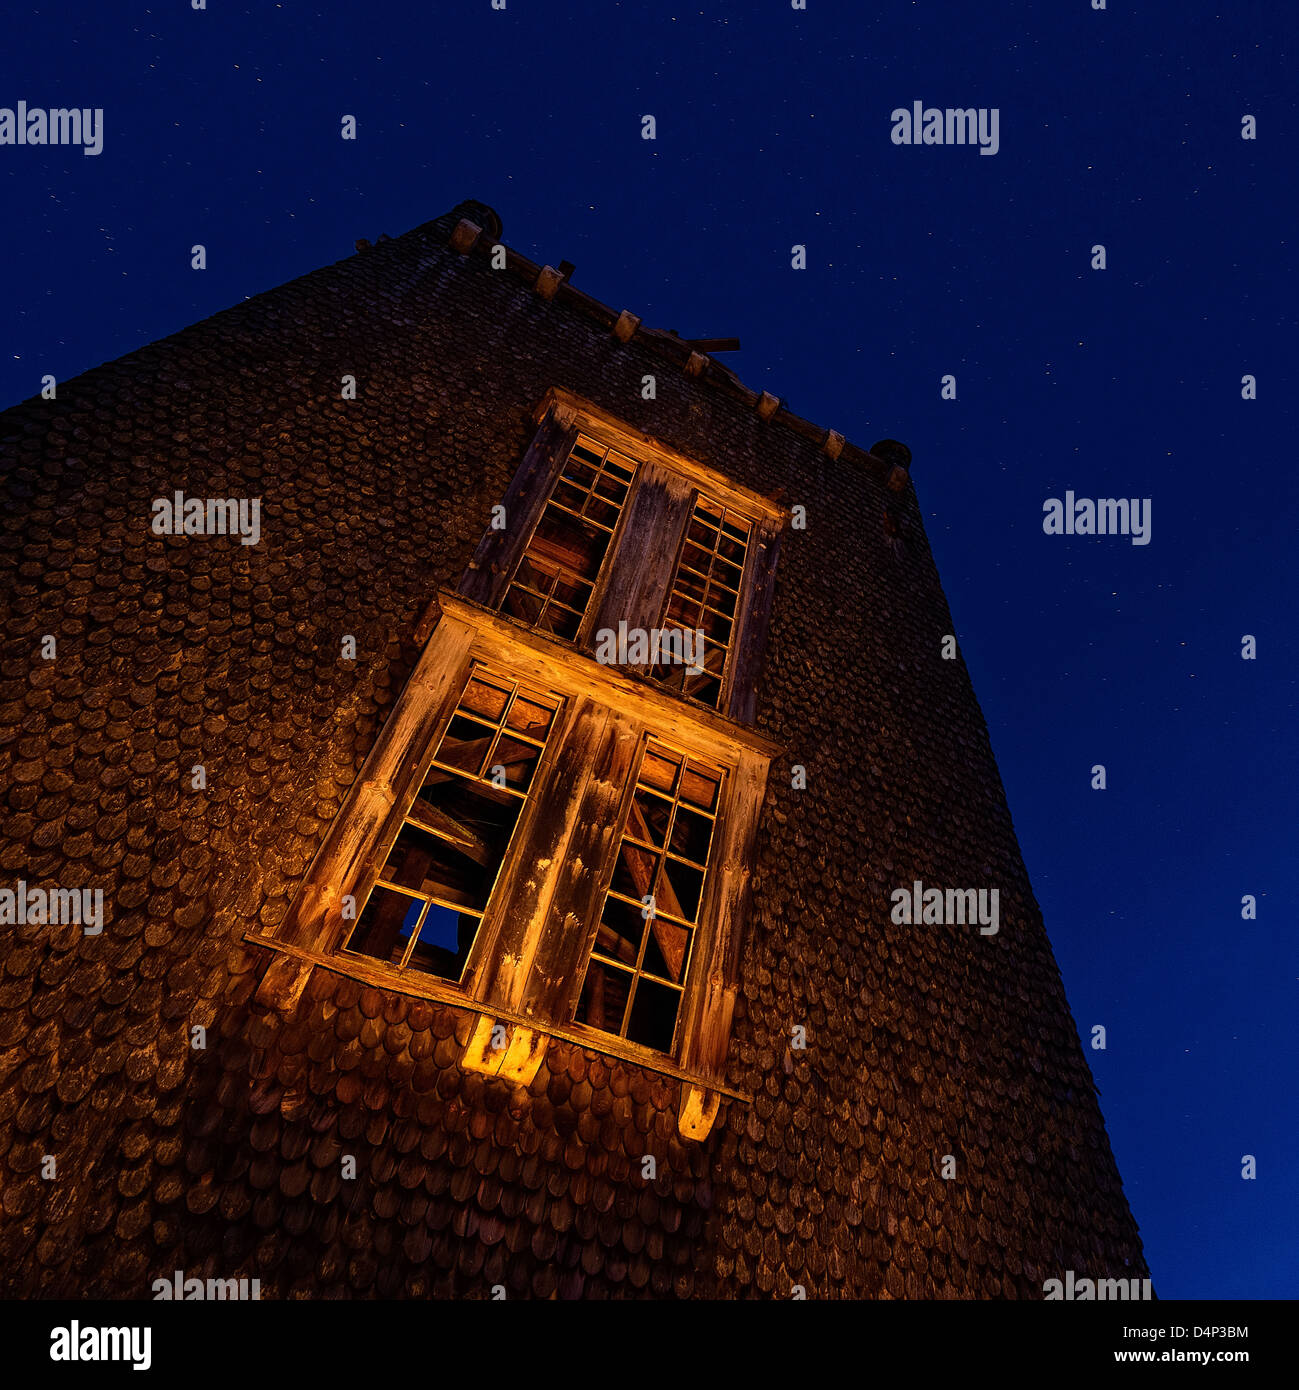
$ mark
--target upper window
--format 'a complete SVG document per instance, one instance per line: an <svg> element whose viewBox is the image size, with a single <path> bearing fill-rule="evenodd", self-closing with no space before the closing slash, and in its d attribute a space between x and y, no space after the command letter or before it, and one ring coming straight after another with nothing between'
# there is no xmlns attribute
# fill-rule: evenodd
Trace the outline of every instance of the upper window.
<svg viewBox="0 0 1299 1390"><path fill-rule="evenodd" d="M460 587L464 595L524 625L589 651L732 718L750 720L774 585L779 532L786 514L778 505L565 393L553 390L542 404L539 427Z"/></svg>
<svg viewBox="0 0 1299 1390"><path fill-rule="evenodd" d="M670 590L664 617L664 628L694 633L699 647L693 663L657 663L652 674L669 686L716 709L720 704L724 679L735 633L750 532L750 521L724 506L701 496L693 507Z"/></svg>
<svg viewBox="0 0 1299 1390"><path fill-rule="evenodd" d="M570 640L576 636L588 606L635 473L635 463L585 436L577 437L506 589L501 610L533 627Z"/></svg>

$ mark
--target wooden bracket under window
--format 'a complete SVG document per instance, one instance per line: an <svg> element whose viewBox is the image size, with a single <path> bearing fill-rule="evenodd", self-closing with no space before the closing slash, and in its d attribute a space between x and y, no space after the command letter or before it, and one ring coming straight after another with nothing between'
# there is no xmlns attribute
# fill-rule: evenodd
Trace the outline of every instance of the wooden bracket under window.
<svg viewBox="0 0 1299 1390"><path fill-rule="evenodd" d="M519 1025L496 1020L490 1016L480 1016L460 1064L469 1069L501 1077L522 1086L530 1085L545 1055L549 1042L547 1035Z"/></svg>
<svg viewBox="0 0 1299 1390"><path fill-rule="evenodd" d="M678 1123L679 1132L685 1139L699 1141L706 1139L710 1133L718 1112L721 1098L718 1092L683 1080L681 1088Z"/></svg>
<svg viewBox="0 0 1299 1390"><path fill-rule="evenodd" d="M314 967L312 963L289 955L278 955L272 960L260 982L255 995L256 1002L264 1008L287 1015L295 1008L303 993Z"/></svg>

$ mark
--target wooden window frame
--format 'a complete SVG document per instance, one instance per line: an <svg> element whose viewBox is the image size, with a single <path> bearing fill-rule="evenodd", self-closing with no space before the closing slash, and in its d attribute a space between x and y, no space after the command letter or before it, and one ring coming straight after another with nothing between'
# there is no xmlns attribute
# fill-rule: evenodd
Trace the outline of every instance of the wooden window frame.
<svg viewBox="0 0 1299 1390"><path fill-rule="evenodd" d="M501 586L498 611L502 609L512 587L519 585L518 574L529 554L532 543L550 504L579 520L584 519L556 500L559 484L573 452L585 438L602 452L602 465L615 453L630 467L631 476L613 528L594 523L608 532L609 538L595 575L589 582L576 575L579 582L591 584L591 593L581 614L573 638L566 639L537 624L518 622L532 630L549 635L560 641L569 640L580 647L588 644L594 618L599 610L619 548L641 470L639 461L623 454L617 447L584 431L580 427L573 433L565 451L558 452L550 464L550 471L538 479L537 486L544 491L544 496ZM543 616L551 601L552 594L543 606ZM562 437L567 441L570 431L566 428Z"/></svg>
<svg viewBox="0 0 1299 1390"><path fill-rule="evenodd" d="M521 835L534 799L534 788L543 787L553 760L554 741L564 730L565 701L562 695L514 678L509 672L475 658L471 660L460 691L453 689L442 709L427 711L438 732L394 788L394 801L364 860L353 892L357 916L341 929L331 953L345 961L357 961L376 966L401 978L426 979L461 988L480 962L481 944L490 914L494 922L500 910L497 888L519 869ZM502 715L503 719L519 693L555 700L554 712L526 792L504 788L520 802L519 814L511 831L482 910L470 909L480 921L460 975L455 979L389 962L348 948L371 894L379 886L408 897L433 901L429 894L384 880L385 861L406 824L420 825L416 809L419 791L434 765L445 733L460 710L460 702L470 683L479 676L498 684L509 683L513 689ZM505 732L504 723L496 730L493 746ZM412 953L416 944L414 931L406 954ZM438 834L430 825L423 826L430 833Z"/></svg>
<svg viewBox="0 0 1299 1390"><path fill-rule="evenodd" d="M756 707L756 689L772 609L780 536L791 515L786 507L681 453L568 390L552 386L531 412L536 429L505 496L506 528L485 533L459 584L460 594L497 612L580 433L638 465L572 646L590 651L597 630L617 627L618 621L648 630L661 627L693 510L701 499L718 504L749 522L750 533L717 709L739 722L752 723ZM676 691L673 697L699 710L713 707ZM638 674L649 677L648 663ZM521 620L508 619L529 630Z"/></svg>
<svg viewBox="0 0 1299 1390"><path fill-rule="evenodd" d="M747 620L744 609L746 597L751 594L757 564L753 557L755 524L753 519L720 503L704 492L695 490L685 525L679 538L673 565L668 572L667 587L658 624L661 629L669 624L669 612L678 593L678 582L684 570L703 579L703 599L699 601L702 619L704 609L727 617L708 602L714 587L730 588L712 576L713 560L718 553L715 549L709 556L709 575L703 575L686 564L688 544L699 545L690 539L690 531L699 512L711 506L719 512L718 537L720 541L727 517L736 517L745 524L744 554L739 569L738 587L730 590L735 596L735 609L729 617L731 630L728 641L722 645L724 649L723 666L718 679L718 694L716 702L698 701L709 708L726 709L730 707L730 694L734 686L740 635ZM684 693L684 683L680 694L687 699L696 698Z"/></svg>
<svg viewBox="0 0 1299 1390"><path fill-rule="evenodd" d="M574 996L581 999L593 962L627 973L629 980L628 998L617 1028L582 1025L640 1047L628 1035L635 998L642 983L661 983L681 995L674 1018L673 1037L666 1054L675 1057L683 1041L684 1001L694 982L696 949L705 934L704 910L722 836L722 821L733 770L725 760L712 764L672 747L653 727L642 730L603 878L594 930ZM641 937L634 964L616 961L599 945L599 928L605 907L612 901L637 910L645 899L636 902L614 886L614 880L620 855L625 847L650 851L656 861L691 864L672 849L672 834L677 816L683 805L710 820L709 847L700 869L702 890L693 920L677 904L675 912L669 904L658 910L660 896L641 930ZM683 801L681 784L671 794L658 792L642 780L646 760L653 755L678 763L678 768L699 767L717 773L717 803L711 812L696 809ZM643 964L650 937L658 935L658 928L649 924L662 920L668 932L674 927L687 933L680 981L675 983L648 973ZM653 847L651 834L637 834L631 819L638 792L642 791L669 804L669 817L661 846Z"/></svg>
<svg viewBox="0 0 1299 1390"><path fill-rule="evenodd" d="M419 661L282 922L270 931L249 932L244 939L272 949L283 962L262 1000L288 1007L314 966L384 989L469 1009L480 1017L462 1064L526 1084L536 1072L551 1037L558 1037L681 1080L680 1130L698 1140L709 1132L721 1095L749 1100L724 1080L756 830L770 762L780 749L752 730L713 711L686 709L677 696L595 661L593 657L525 629L453 592L441 592L437 622ZM341 949L353 924L340 916L344 894L363 904L477 662L497 676L562 698L460 981L398 969ZM727 770L671 1056L572 1020L634 780L639 745L647 737ZM505 1024L509 1042L494 1049L499 1024Z"/></svg>

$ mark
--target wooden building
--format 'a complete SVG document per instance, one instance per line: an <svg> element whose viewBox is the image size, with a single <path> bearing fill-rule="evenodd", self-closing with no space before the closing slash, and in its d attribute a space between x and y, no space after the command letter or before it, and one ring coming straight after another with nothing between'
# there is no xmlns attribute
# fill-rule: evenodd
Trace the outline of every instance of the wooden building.
<svg viewBox="0 0 1299 1390"><path fill-rule="evenodd" d="M155 1279L259 1279L262 1298L1040 1297L1047 1278L1145 1276L1146 1267L967 672L941 652L951 625L901 444L858 447L741 385L710 344L651 329L503 246L496 213L472 202L71 381L0 416L9 500L3 521L4 661L0 676L0 887L103 892L103 922L15 920L0 928L0 1276L9 1295L149 1298ZM893 921L891 894L916 884L999 891L1000 926ZM256 499L258 532L231 534ZM154 523L176 495L177 533Z"/></svg>

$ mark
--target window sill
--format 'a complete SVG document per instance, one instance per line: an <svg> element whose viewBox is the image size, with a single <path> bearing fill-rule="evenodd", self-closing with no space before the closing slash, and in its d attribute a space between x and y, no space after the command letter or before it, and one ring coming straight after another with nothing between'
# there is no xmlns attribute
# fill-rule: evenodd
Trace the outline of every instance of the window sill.
<svg viewBox="0 0 1299 1390"><path fill-rule="evenodd" d="M548 1038L555 1038L683 1082L683 1109L688 1088L709 1097L728 1098L749 1105L754 1097L708 1077L677 1067L670 1057L581 1024L564 1024L516 1014L469 997L455 984L430 977L416 978L398 974L356 956L328 955L283 942L261 933L244 932L243 941L274 953L277 961L291 960L382 989L455 1007L487 1021L485 1031L481 1022L465 1054L470 1058L481 1036L490 1035L494 1023L499 1022ZM308 972L302 969L299 987L277 1001L263 998L262 1002L290 1006L300 994ZM470 1062L470 1069L496 1072L501 1063L488 1067Z"/></svg>

